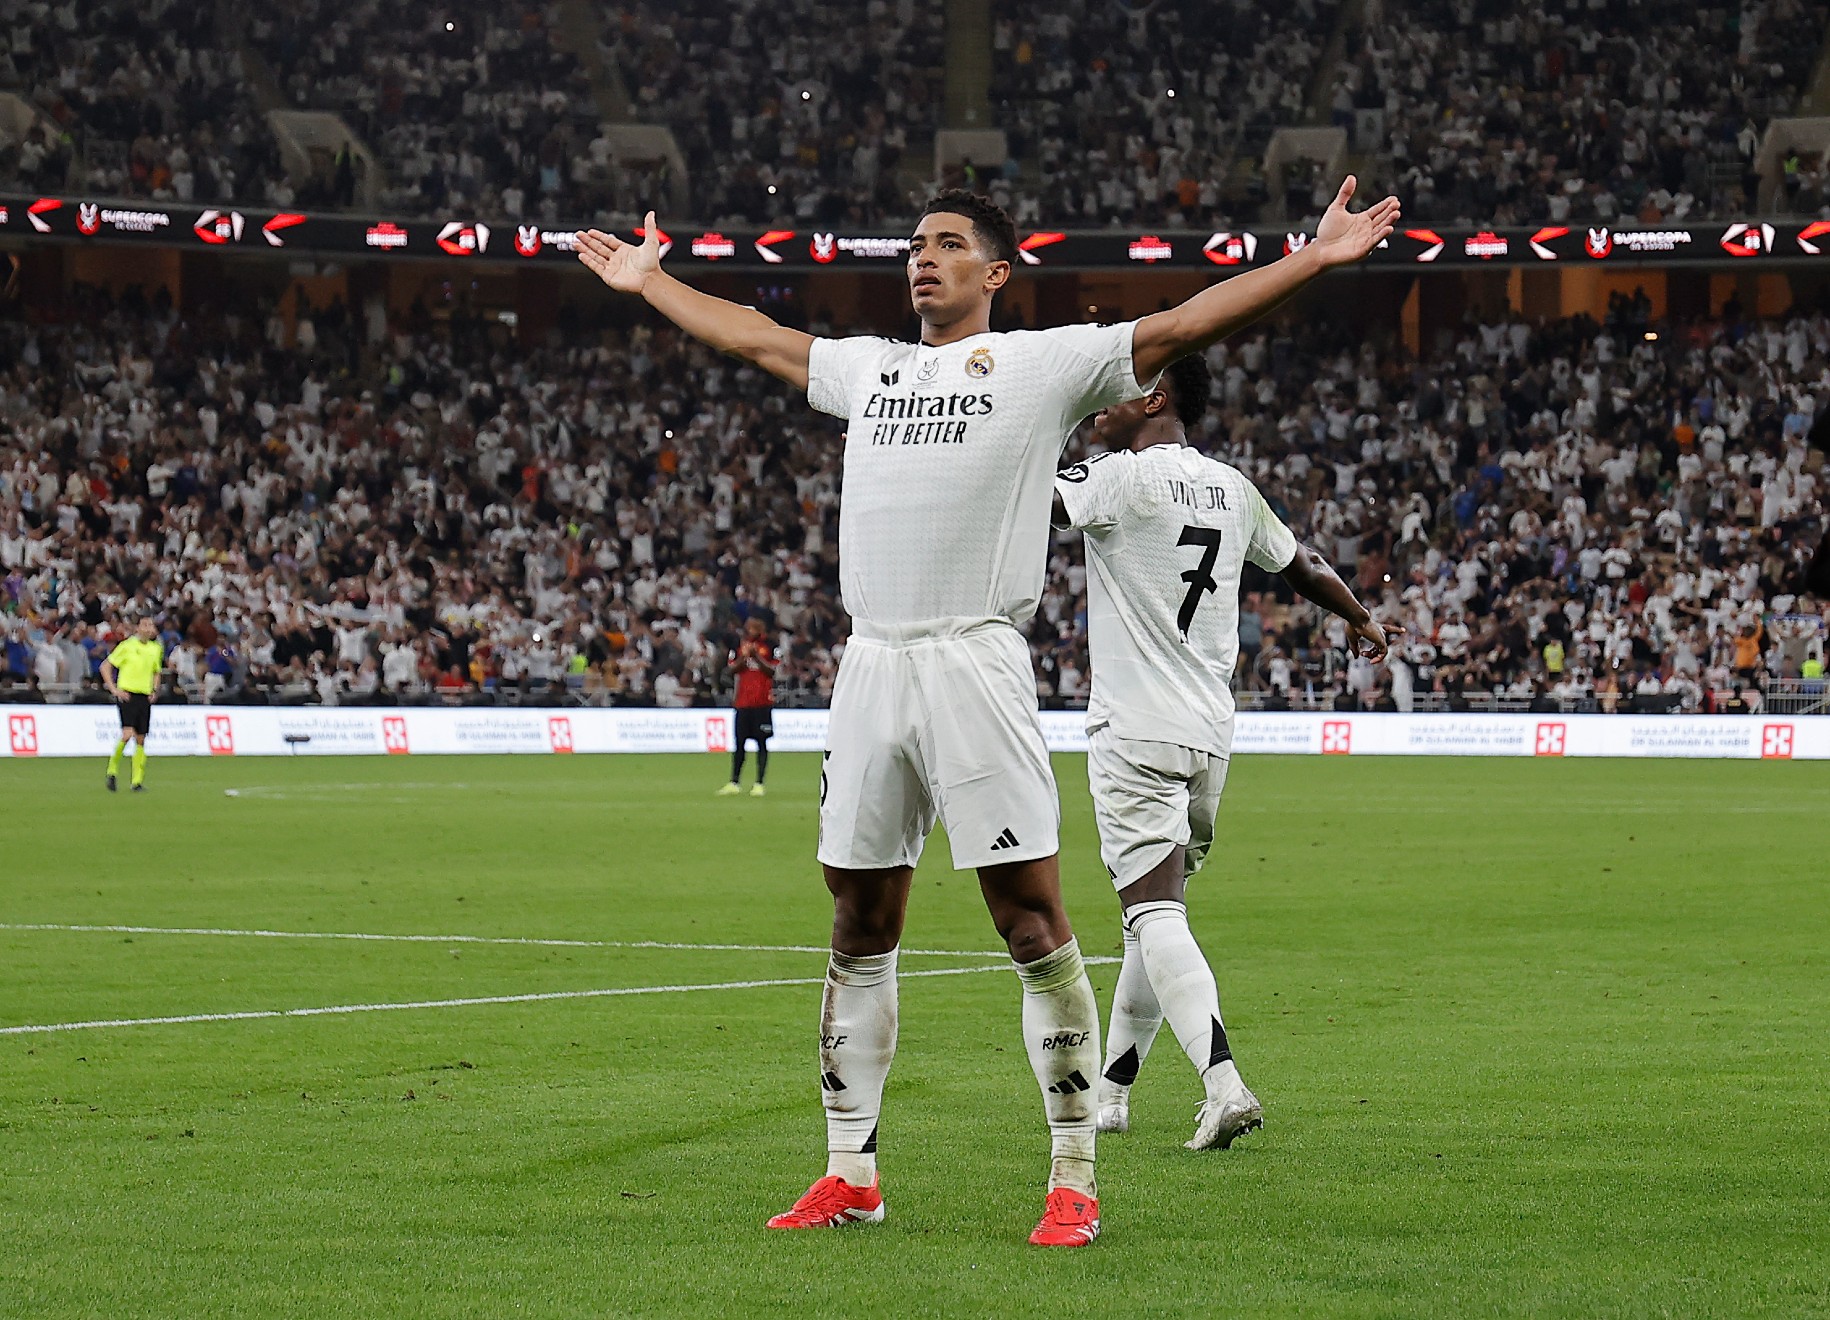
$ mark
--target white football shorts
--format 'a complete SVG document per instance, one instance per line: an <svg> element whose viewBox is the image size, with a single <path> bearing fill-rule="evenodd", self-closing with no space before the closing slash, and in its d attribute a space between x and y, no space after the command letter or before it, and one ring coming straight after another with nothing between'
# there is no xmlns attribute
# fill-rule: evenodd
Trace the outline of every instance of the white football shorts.
<svg viewBox="0 0 1830 1320"><path fill-rule="evenodd" d="M1217 814L1230 758L1168 743L1125 739L1103 726L1089 737L1088 773L1103 861L1119 890L1135 882L1164 861L1176 846L1185 847L1185 876L1194 874L1202 865L1213 841Z"/></svg>
<svg viewBox="0 0 1830 1320"><path fill-rule="evenodd" d="M957 870L1046 858L1058 852L1059 802L1037 711L1035 684L1027 643L1006 620L965 619L902 627L855 623L835 684L822 770L819 861L851 870L915 865L938 816L946 828Z"/></svg>

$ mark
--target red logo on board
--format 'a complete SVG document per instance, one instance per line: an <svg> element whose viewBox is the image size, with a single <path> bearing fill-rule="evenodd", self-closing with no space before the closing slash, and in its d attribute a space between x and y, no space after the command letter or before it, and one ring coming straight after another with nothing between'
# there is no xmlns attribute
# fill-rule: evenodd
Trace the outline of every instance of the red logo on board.
<svg viewBox="0 0 1830 1320"><path fill-rule="evenodd" d="M234 755L234 742L231 716L226 715L212 715L206 718L206 740L211 755Z"/></svg>
<svg viewBox="0 0 1830 1320"><path fill-rule="evenodd" d="M382 719L382 731L385 750L390 755L410 754L407 720L400 716L389 716Z"/></svg>
<svg viewBox="0 0 1830 1320"><path fill-rule="evenodd" d="M9 743L11 752L14 756L37 756L39 745L35 716L28 714L9 715L8 722Z"/></svg>

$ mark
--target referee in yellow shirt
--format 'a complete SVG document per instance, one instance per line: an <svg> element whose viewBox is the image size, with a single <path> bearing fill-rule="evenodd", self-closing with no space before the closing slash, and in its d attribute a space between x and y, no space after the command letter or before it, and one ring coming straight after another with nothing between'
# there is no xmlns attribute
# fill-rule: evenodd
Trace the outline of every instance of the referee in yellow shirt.
<svg viewBox="0 0 1830 1320"><path fill-rule="evenodd" d="M157 626L151 617L143 617L138 623L135 634L121 641L108 656L101 667L103 681L118 704L122 735L108 763L106 786L110 792L117 791L117 778L123 753L130 739L134 742L132 773L132 792L143 792L146 759L145 740L149 730L153 695L164 661L162 644L157 638Z"/></svg>

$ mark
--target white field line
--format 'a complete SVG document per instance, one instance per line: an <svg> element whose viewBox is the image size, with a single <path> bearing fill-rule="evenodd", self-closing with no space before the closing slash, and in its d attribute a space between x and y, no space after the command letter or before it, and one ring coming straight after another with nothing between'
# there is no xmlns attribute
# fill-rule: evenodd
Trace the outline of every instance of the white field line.
<svg viewBox="0 0 1830 1320"><path fill-rule="evenodd" d="M645 949L734 952L829 953L828 946L652 941L611 941L521 937L493 937L473 935L395 934L339 932L315 932L213 928L171 928L108 924L0 923L0 931L36 931L289 939L307 939L405 943L495 945L614 949ZM902 949L906 956L981 958L1005 956L1001 950L954 950Z"/></svg>
<svg viewBox="0 0 1830 1320"><path fill-rule="evenodd" d="M344 1015L377 1012L543 1002L660 994L824 984L823 976L714 983L629 987L456 998L450 999L180 1015L130 1019L99 1020L0 1027L0 1035L42 1034L75 1030ZM900 973L903 979L978 974L1008 970L1009 962L975 966ZM1119 960L1105 956L1085 960L1093 964L1108 964Z"/></svg>

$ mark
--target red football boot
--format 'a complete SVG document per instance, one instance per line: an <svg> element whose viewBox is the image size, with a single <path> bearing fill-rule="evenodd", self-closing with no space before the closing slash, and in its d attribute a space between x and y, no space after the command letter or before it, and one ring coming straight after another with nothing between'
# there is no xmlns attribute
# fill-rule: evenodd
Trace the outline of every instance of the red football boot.
<svg viewBox="0 0 1830 1320"><path fill-rule="evenodd" d="M869 1187L858 1187L845 1182L835 1175L829 1175L816 1181L791 1209L770 1219L767 1226L772 1229L805 1229L838 1227L861 1222L881 1222L885 1216L885 1206L879 1190L879 1180L875 1179Z"/></svg>
<svg viewBox="0 0 1830 1320"><path fill-rule="evenodd" d="M1088 1245L1099 1235L1100 1223L1097 1199L1070 1188L1058 1187L1048 1193L1044 1215L1029 1239L1032 1245L1077 1247Z"/></svg>

